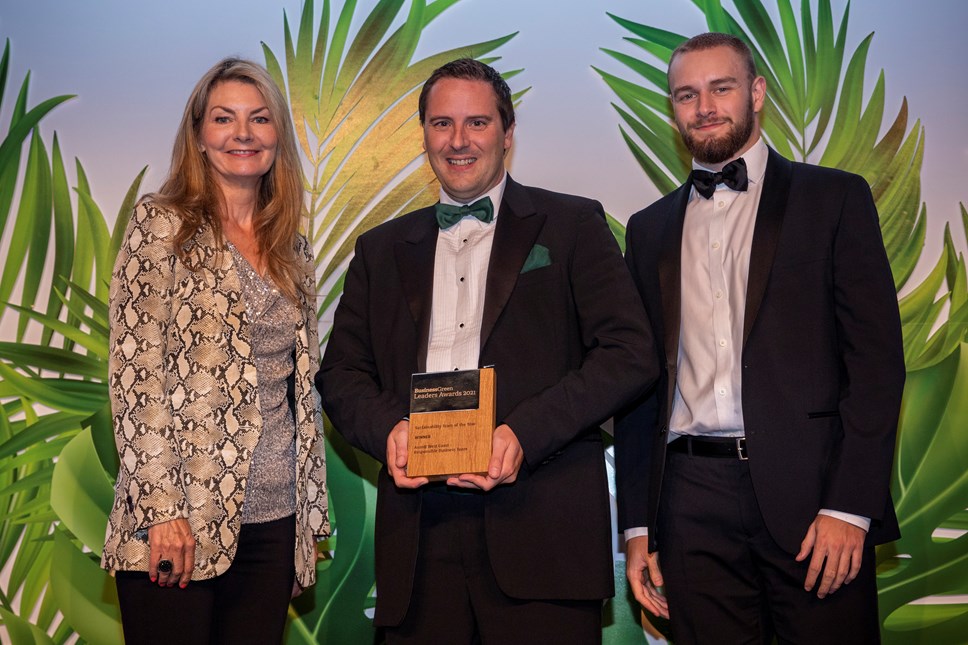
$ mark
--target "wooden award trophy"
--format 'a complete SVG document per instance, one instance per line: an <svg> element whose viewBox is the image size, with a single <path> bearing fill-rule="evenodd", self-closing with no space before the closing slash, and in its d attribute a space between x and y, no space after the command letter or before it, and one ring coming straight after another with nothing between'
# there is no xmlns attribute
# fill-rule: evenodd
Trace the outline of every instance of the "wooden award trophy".
<svg viewBox="0 0 968 645"><path fill-rule="evenodd" d="M416 374L412 375L410 426L408 444L407 476L440 479L464 473L485 474L490 459L492 434L495 427L495 372L493 367L472 370Z"/></svg>

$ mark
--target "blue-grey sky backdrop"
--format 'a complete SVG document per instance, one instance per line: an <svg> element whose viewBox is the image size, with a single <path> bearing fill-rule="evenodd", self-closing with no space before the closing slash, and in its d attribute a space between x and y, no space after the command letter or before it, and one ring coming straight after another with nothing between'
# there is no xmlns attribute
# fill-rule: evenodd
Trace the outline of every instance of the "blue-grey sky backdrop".
<svg viewBox="0 0 968 645"><path fill-rule="evenodd" d="M150 166L143 189L157 189L167 168L172 137L189 91L199 76L223 55L236 54L263 61L261 41L282 56L284 9L296 24L302 4L294 0L174 0L146 3L117 0L66 2L62 0L3 0L0 4L0 37L10 38L12 63L0 119L7 122L18 85L29 68L31 75L30 104L67 92L78 97L59 107L41 123L46 140L57 130L66 159L80 158L89 175L95 199L108 214L114 214L129 183L144 164ZM518 36L499 50L499 69L525 69L512 83L515 89L532 86L519 111L512 171L519 181L597 198L620 221L659 196L635 163L619 135L618 117L609 103L615 99L590 65L628 76L622 66L600 51L601 46L635 53L622 39L627 34L605 12L685 34L705 31L702 13L688 0L461 0L430 25L417 51L418 58L453 47L518 31ZM881 69L885 70L887 95L885 122L892 121L905 95L909 102L911 124L918 118L926 129L922 200L926 201L930 220L925 259L936 259L945 222L955 222L955 238L964 249L958 203L968 199L968 131L963 114L968 98L963 62L968 59L968 4L962 0L855 0L851 3L847 52L874 31L868 62L867 93ZM374 0L360 0L356 15L360 24ZM834 0L837 21L847 3Z"/></svg>

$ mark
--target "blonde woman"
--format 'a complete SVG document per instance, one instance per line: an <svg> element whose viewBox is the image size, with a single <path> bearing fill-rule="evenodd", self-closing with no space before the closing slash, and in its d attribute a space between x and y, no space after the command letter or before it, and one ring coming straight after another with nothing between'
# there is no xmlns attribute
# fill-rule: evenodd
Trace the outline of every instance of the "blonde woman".
<svg viewBox="0 0 968 645"><path fill-rule="evenodd" d="M280 643L291 596L315 581L315 541L329 534L321 415L312 380L319 365L312 248L297 231L303 211L302 183L293 129L285 101L265 69L248 61L229 57L208 71L193 89L176 136L169 175L159 192L144 197L134 211L114 271L110 295L110 390L120 467L101 566L115 572L126 640L135 643L191 643Z"/></svg>

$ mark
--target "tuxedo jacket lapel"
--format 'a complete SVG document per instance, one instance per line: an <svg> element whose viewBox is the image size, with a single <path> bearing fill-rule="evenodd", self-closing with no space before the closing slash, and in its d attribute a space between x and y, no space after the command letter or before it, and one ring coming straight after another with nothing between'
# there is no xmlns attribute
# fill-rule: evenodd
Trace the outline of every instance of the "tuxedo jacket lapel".
<svg viewBox="0 0 968 645"><path fill-rule="evenodd" d="M520 272L546 219L545 215L537 213L526 191L509 177L497 220L488 271L481 334L481 347L483 348L512 292ZM403 290L418 332L418 367L422 370L426 369L427 344L429 339L434 275L434 263L438 229L432 208L427 208L420 225L414 228L407 237L394 245L395 261Z"/></svg>
<svg viewBox="0 0 968 645"><path fill-rule="evenodd" d="M515 286L517 279L546 219L545 215L537 212L527 192L509 176L506 185L496 224L488 271L481 331L481 345L482 351Z"/></svg>
<svg viewBox="0 0 968 645"><path fill-rule="evenodd" d="M782 221L787 207L791 177L791 163L770 148L761 196L755 223L750 258L744 321L743 345L745 345L760 308L776 253Z"/></svg>
<svg viewBox="0 0 968 645"><path fill-rule="evenodd" d="M744 322L743 343L745 344L760 308L775 255L790 186L791 164L771 149L764 178L764 183L757 212L751 249ZM664 343L666 367L670 375L668 410L671 410L678 354L681 308L681 246L686 207L692 187L687 183L679 188L663 232L663 240L658 267L664 330Z"/></svg>
<svg viewBox="0 0 968 645"><path fill-rule="evenodd" d="M678 356L681 308L681 248L685 213L692 185L687 183L679 188L663 230L662 237L661 252L658 263L658 268L664 332L663 344L665 351L664 361L671 376L675 374ZM671 408L671 398L669 402Z"/></svg>
<svg viewBox="0 0 968 645"><path fill-rule="evenodd" d="M399 241L393 246L398 275L412 316L417 329L417 341L418 345L417 362L419 371L425 371L431 319L435 253L438 228L432 207L425 210L418 225L414 227L406 238Z"/></svg>

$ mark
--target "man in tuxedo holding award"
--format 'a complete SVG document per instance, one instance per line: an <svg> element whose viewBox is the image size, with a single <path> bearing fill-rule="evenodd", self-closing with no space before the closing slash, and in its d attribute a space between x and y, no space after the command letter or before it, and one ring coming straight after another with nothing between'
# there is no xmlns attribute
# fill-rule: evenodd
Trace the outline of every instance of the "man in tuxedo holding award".
<svg viewBox="0 0 968 645"><path fill-rule="evenodd" d="M515 126L510 89L497 72L480 62L462 58L436 70L422 88L419 111L427 156L441 186L440 203L393 219L359 237L317 383L329 418L348 441L386 465L379 474L376 528L377 625L386 627L387 643L593 643L601 641L601 601L613 594L608 494L599 423L646 388L659 372L651 355L652 339L641 303L598 202L520 185L510 178L503 167ZM407 474L411 379L417 373L471 370L492 366L496 379L496 423L485 473L453 473L440 482Z"/></svg>
<svg viewBox="0 0 968 645"><path fill-rule="evenodd" d="M628 580L637 600L650 612L670 617L675 643L788 643L865 643L879 641L873 546L899 536L888 487L905 372L897 300L870 188L861 176L782 159L761 140L759 116L767 92L747 45L726 34L702 34L682 44L671 56L668 78L675 121L694 160L691 181L629 219L626 258L652 322L662 374L655 392L615 425L620 527L626 529Z"/></svg>

